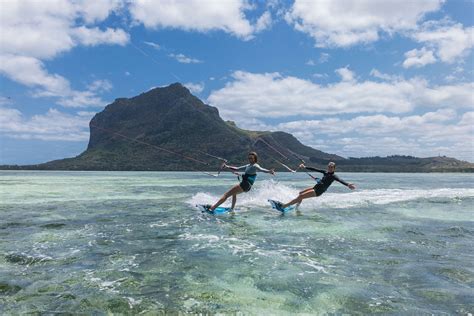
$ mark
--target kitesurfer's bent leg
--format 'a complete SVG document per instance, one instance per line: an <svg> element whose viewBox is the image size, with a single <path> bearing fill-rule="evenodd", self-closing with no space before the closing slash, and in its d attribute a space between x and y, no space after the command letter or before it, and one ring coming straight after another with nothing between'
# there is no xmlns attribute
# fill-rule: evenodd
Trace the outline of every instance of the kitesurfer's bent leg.
<svg viewBox="0 0 474 316"><path fill-rule="evenodd" d="M234 202L234 196L243 192L243 190L240 186L239 184L238 184L234 186L221 197L210 209L212 211L227 200L231 195L233 198L232 209L235 205L236 197Z"/></svg>
<svg viewBox="0 0 474 316"><path fill-rule="evenodd" d="M313 188L314 187L311 187L299 192L299 194L296 198L285 204L282 204L281 207L283 209L289 206L294 204L298 204L298 205L303 201L301 200L317 196Z"/></svg>
<svg viewBox="0 0 474 316"><path fill-rule="evenodd" d="M299 195L302 195L311 191L314 191L314 188L309 188L305 189L299 192ZM302 202L298 202L296 206L296 208L300 208L299 207L301 203Z"/></svg>
<svg viewBox="0 0 474 316"><path fill-rule="evenodd" d="M236 199L237 194L233 194L235 195L232 195L232 203L231 207L233 211L234 208L236 203L237 197Z"/></svg>

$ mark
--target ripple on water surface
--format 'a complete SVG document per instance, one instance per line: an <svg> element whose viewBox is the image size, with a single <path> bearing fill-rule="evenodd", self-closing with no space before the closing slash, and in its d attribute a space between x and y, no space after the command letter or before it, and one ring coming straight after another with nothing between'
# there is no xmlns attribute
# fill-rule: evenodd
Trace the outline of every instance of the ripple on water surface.
<svg viewBox="0 0 474 316"><path fill-rule="evenodd" d="M360 189L354 193L336 185L320 198L305 201L299 211L282 216L267 206L267 198L288 200L310 183L305 179L282 174L276 182L261 176L250 193L238 197L237 212L216 217L200 213L193 205L215 201L235 180L231 178L211 180L194 173L2 173L0 196L0 311L5 314L26 313L83 313L87 314L120 313L229 313L240 312L254 314L330 313L383 314L466 314L473 311L474 262L473 253L473 212L474 192L472 180L461 175L441 175L443 182L432 175L406 175L356 174L344 175L344 179L356 178Z"/></svg>

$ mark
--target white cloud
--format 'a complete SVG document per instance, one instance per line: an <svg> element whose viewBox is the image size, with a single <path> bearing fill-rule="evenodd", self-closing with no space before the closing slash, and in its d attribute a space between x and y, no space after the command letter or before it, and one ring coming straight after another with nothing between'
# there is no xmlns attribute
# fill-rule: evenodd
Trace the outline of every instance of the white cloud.
<svg viewBox="0 0 474 316"><path fill-rule="evenodd" d="M361 43L368 43L378 40L382 31L389 34L397 32L415 29L418 23L427 13L439 10L444 1L440 0L407 1L389 0L382 1L374 0L344 0L316 1L296 0L291 8L287 13L285 17L288 23L292 24L296 30L306 33L313 37L318 47L347 47Z"/></svg>
<svg viewBox="0 0 474 316"><path fill-rule="evenodd" d="M60 112L55 109L50 109L45 115L35 115L30 118L25 118L21 112L15 109L0 107L0 131L6 136L19 139L35 139L51 141L55 141L59 140L66 141L86 141L89 137L88 125L91 118L95 113L91 112L81 112L81 115L76 116Z"/></svg>
<svg viewBox="0 0 474 316"><path fill-rule="evenodd" d="M204 84L202 83L184 83L183 85L190 90L190 92L194 94L198 94L202 92L204 89Z"/></svg>
<svg viewBox="0 0 474 316"><path fill-rule="evenodd" d="M9 55L0 56L0 74L4 74L11 79L26 86L36 89L33 96L38 97L55 97L60 99L56 103L70 107L102 106L106 103L95 93L106 90L96 88L83 91L78 91L71 89L69 81L60 75L54 74L50 74L46 71L42 62L37 59L32 57ZM107 81L102 80L92 84L92 87L96 87L99 84L105 85L107 89L111 84Z"/></svg>
<svg viewBox="0 0 474 316"><path fill-rule="evenodd" d="M88 90L91 91L105 92L110 91L113 87L112 83L108 80L103 80L99 79L94 81L87 86Z"/></svg>
<svg viewBox="0 0 474 316"><path fill-rule="evenodd" d="M351 119L329 118L318 120L311 120L295 121L278 124L274 128L292 133L306 144L319 148L318 146L325 145L328 150L344 156L358 157L380 155L407 154L424 157L438 155L438 153L474 161L474 112L468 112L459 117L454 110L445 109L418 115L413 115L404 117L380 115L360 116Z"/></svg>
<svg viewBox="0 0 474 316"><path fill-rule="evenodd" d="M97 114L96 112L84 111L78 111L77 114L79 116L91 118L96 114Z"/></svg>
<svg viewBox="0 0 474 316"><path fill-rule="evenodd" d="M101 44L111 44L124 45L129 42L129 35L124 31L120 29L116 29L108 28L104 30L101 30L97 27L93 28L89 28L83 26L72 29L70 34L76 39L78 43L88 46L93 46Z"/></svg>
<svg viewBox="0 0 474 316"><path fill-rule="evenodd" d="M26 0L22 1L3 1L1 13L0 26L2 33L0 37L0 53L26 56L41 59L49 59L80 44L88 45L107 44L117 44L124 45L128 40L128 35L122 29L107 29L103 31L96 27L90 28L83 25L77 26L78 20L84 20L89 23L102 21L114 10L119 8L120 1L99 1L101 4L94 5L89 1L78 1L72 2L57 0L41 1Z"/></svg>
<svg viewBox="0 0 474 316"><path fill-rule="evenodd" d="M179 53L181 54L169 54L168 56L173 58L177 60L180 63L190 64L191 63L202 63L202 61L201 60L185 56L186 55Z"/></svg>
<svg viewBox="0 0 474 316"><path fill-rule="evenodd" d="M439 21L429 21L424 23L419 31L412 34L412 38L416 41L427 45L436 52L436 56L442 61L448 63L452 63L461 58L465 57L471 50L474 46L474 27L464 27L459 23L455 23L447 19Z"/></svg>
<svg viewBox="0 0 474 316"><path fill-rule="evenodd" d="M95 91L76 91L72 90L62 96L56 103L65 107L80 107L105 106L107 102L101 98L97 96ZM45 96L40 94L37 96Z"/></svg>
<svg viewBox="0 0 474 316"><path fill-rule="evenodd" d="M445 81L449 83L450 83L456 80L456 77L453 75L449 75L445 77Z"/></svg>
<svg viewBox="0 0 474 316"><path fill-rule="evenodd" d="M125 45L129 40L129 35L121 29L115 29L109 28L102 30L91 24L100 22L107 18L112 11L120 9L123 1L111 0L105 0L94 3L90 1L71 1L53 0L45 1L25 0L23 1L3 1L2 6L0 24L1 33L0 40L0 73L9 79L36 89L33 96L59 97L58 104L67 104L71 106L104 105L99 97L89 91L77 91L72 89L68 80L62 76L48 72L43 62L69 50L78 45L94 46L101 44L112 44ZM86 25L79 25L81 22Z"/></svg>
<svg viewBox="0 0 474 316"><path fill-rule="evenodd" d="M316 78L328 78L328 75L325 73L314 73L312 76Z"/></svg>
<svg viewBox="0 0 474 316"><path fill-rule="evenodd" d="M343 68L336 69L335 72L340 75L343 81L352 81L356 78L354 78L355 75L347 66Z"/></svg>
<svg viewBox="0 0 474 316"><path fill-rule="evenodd" d="M404 79L400 76L383 73L376 69L372 69L370 73L371 76L384 80L391 81L397 81L402 80Z"/></svg>
<svg viewBox="0 0 474 316"><path fill-rule="evenodd" d="M81 18L88 24L91 24L102 21L108 17L112 11L116 11L120 9L124 6L124 0L106 0L94 1L84 0L74 1L75 6L80 13Z"/></svg>
<svg viewBox="0 0 474 316"><path fill-rule="evenodd" d="M12 80L27 86L40 88L48 93L48 96L58 96L62 95L64 91L69 91L70 89L69 82L64 77L57 75L51 75L45 70L44 65L41 61L33 57L14 55L0 55L0 73L8 77Z"/></svg>
<svg viewBox="0 0 474 316"><path fill-rule="evenodd" d="M459 65L455 67L453 71L453 74L459 74L464 72L464 68L463 68Z"/></svg>
<svg viewBox="0 0 474 316"><path fill-rule="evenodd" d="M409 51L404 54L406 58L404 62L403 63L403 67L405 68L416 67L421 67L436 62L436 58L434 56L432 50L427 50L424 46L422 49L418 50L419 49L414 49Z"/></svg>
<svg viewBox="0 0 474 316"><path fill-rule="evenodd" d="M362 112L375 113L387 112L396 113L406 113L418 108L424 108L428 107L437 108L447 107L452 108L472 108L473 104L472 92L474 87L474 83L459 83L455 85L444 85L434 86L419 77L406 80L401 79L390 82L363 81L349 80L323 85L314 83L310 81L290 76L285 77L278 73L270 73L258 74L241 71L237 71L232 74L233 80L227 83L224 88L212 91L207 101L211 104L218 107L222 115L227 119L238 119L240 124L245 124L248 118L269 118L286 117L294 115L312 116L325 114L358 113ZM338 70L346 79L355 78L354 74L346 68Z"/></svg>
<svg viewBox="0 0 474 316"><path fill-rule="evenodd" d="M381 1L375 0L346 0L316 1L296 0L285 16L286 21L299 31L306 33L314 38L317 47L348 47L358 44L365 44L377 41L383 35L391 35L398 33L424 45L421 49L414 49L405 54L406 59L403 64L404 68L415 67L421 67L439 60L446 63L452 63L467 56L474 46L474 26L466 27L447 18L445 19L422 22L427 13L439 11L445 0L406 1L390 0Z"/></svg>
<svg viewBox="0 0 474 316"><path fill-rule="evenodd" d="M318 64L316 63L321 63L320 64L328 62L330 55L327 53L321 53L317 61L318 62L316 62L312 59L309 59L306 63L306 65L314 66Z"/></svg>
<svg viewBox="0 0 474 316"><path fill-rule="evenodd" d="M144 43L149 46L153 47L154 49L159 50L161 49L161 46L159 44L152 42L145 41Z"/></svg>
<svg viewBox="0 0 474 316"><path fill-rule="evenodd" d="M154 1L146 0L137 0L130 3L130 12L136 23L141 23L147 28L166 28L181 29L189 31L193 31L206 32L214 30L220 30L246 40L252 38L254 33L262 30L268 27L271 23L271 15L266 11L253 26L245 15L245 11L255 9L246 0L228 0L224 1L216 0L209 0L204 3L198 0L181 0L177 1L169 0Z"/></svg>
<svg viewBox="0 0 474 316"><path fill-rule="evenodd" d="M269 11L266 11L259 17L254 28L255 33L256 32L260 32L262 31L270 28L272 23L272 19L271 15Z"/></svg>
<svg viewBox="0 0 474 316"><path fill-rule="evenodd" d="M0 106L7 105L11 105L13 103L11 99L9 98L11 97L8 97L0 96Z"/></svg>
<svg viewBox="0 0 474 316"><path fill-rule="evenodd" d="M321 53L319 58L318 61L320 63L324 63L328 62L330 55L327 53Z"/></svg>
<svg viewBox="0 0 474 316"><path fill-rule="evenodd" d="M331 135L351 134L355 132L359 134L372 135L399 134L397 133L406 132L413 136L414 134L419 135L423 135L428 131L426 127L430 124L446 122L453 120L456 116L455 110L446 109L433 112L429 112L422 115L415 115L403 117L382 115L382 114L367 116L360 116L346 120L333 117L321 120L316 120L296 121L285 123L281 123L276 127L288 130L290 129L295 131L302 130L317 130L321 133ZM444 133L445 131L438 131L436 132Z"/></svg>

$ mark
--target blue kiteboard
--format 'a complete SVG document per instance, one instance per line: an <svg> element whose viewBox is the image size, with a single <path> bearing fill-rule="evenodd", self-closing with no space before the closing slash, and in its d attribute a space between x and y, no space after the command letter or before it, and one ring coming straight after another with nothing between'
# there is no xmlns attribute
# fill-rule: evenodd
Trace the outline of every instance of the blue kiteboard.
<svg viewBox="0 0 474 316"><path fill-rule="evenodd" d="M285 213L295 209L295 206L293 205L289 206L285 208L280 208L281 202L274 200L269 199L268 201L271 205L273 210L274 209L280 211L281 213Z"/></svg>
<svg viewBox="0 0 474 316"><path fill-rule="evenodd" d="M229 212L232 211L232 208L228 207L218 207L213 211L210 210L210 206L209 205L205 205L199 204L195 206L204 213L205 212L210 214L217 215L224 214Z"/></svg>

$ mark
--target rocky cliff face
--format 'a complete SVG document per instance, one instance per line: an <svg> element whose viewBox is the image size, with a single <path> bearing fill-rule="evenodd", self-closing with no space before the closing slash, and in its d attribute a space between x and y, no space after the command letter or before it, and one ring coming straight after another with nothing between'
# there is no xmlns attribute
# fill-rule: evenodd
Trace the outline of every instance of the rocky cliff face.
<svg viewBox="0 0 474 316"><path fill-rule="evenodd" d="M77 157L50 162L42 166L48 169L122 170L209 170L219 165L219 161L203 154L203 152L229 159L231 163L245 163L248 150L256 150L267 165L278 166L273 158L284 159L275 152L276 148L290 158L297 154L306 159L310 157L343 159L335 155L328 154L303 145L291 135L283 132L253 132L240 129L231 122L226 122L220 118L217 108L205 104L178 82L167 87L156 88L132 98L118 98L90 121L90 140L86 151ZM183 159L181 155L189 156L208 163L207 166L191 160ZM156 148L156 146L179 154L173 154Z"/></svg>
<svg viewBox="0 0 474 316"><path fill-rule="evenodd" d="M203 153L226 158L233 164L245 163L248 151L254 150L258 152L263 166L283 169L275 160L279 160L294 167L303 159L309 164L322 167L330 160L337 162L339 171L380 171L393 172L414 171L419 172L442 171L474 171L474 165L451 158L442 157L428 158L420 158L405 156L358 158L346 159L336 155L323 152L301 144L293 135L282 132L259 132L240 129L232 122L226 122L220 118L217 108L205 104L178 82L166 87L156 88L132 98L121 98L108 105L102 112L96 114L90 123L90 138L87 150L77 157L53 161L41 165L16 167L6 166L2 168L74 170L214 170L221 162ZM183 155L198 159L206 164L183 158Z"/></svg>

